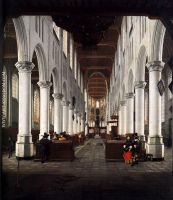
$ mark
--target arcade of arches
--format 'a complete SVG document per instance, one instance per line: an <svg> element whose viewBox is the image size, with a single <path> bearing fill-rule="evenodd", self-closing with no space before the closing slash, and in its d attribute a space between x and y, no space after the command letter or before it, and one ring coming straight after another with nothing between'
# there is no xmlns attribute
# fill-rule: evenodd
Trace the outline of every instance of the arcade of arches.
<svg viewBox="0 0 173 200"><path fill-rule="evenodd" d="M153 158L160 159L164 158L164 148L171 145L172 131L172 109L173 98L171 90L172 78L172 68L173 42L169 33L160 20L150 19L147 17L128 16L122 17L117 17L104 32L101 40L91 46L82 45L74 39L73 34L57 26L52 17L46 16L21 16L7 20L4 30L4 46L3 69L2 77L3 83L2 100L2 117L3 137L6 138L8 134L12 132L16 134L16 151L15 153L17 157L26 158L34 156L34 150L33 137L42 138L44 132L53 132L59 133L64 131L71 136L83 133L86 135L91 132L96 130L114 137L111 120L118 115L118 128L115 134L123 136L127 133L132 133L136 132L145 143L147 153L153 155Z"/></svg>

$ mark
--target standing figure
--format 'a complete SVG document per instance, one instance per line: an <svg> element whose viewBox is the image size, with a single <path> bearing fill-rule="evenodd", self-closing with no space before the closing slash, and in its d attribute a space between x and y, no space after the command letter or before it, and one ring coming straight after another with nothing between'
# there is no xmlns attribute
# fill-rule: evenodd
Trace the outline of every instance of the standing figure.
<svg viewBox="0 0 173 200"><path fill-rule="evenodd" d="M11 138L10 136L8 139L8 158L12 157L12 155L14 148L14 144L12 139Z"/></svg>
<svg viewBox="0 0 173 200"><path fill-rule="evenodd" d="M46 133L44 133L43 137L39 142L39 149L41 156L41 162L44 163L47 159L48 161L48 159L50 152L50 140L48 138L49 135Z"/></svg>
<svg viewBox="0 0 173 200"><path fill-rule="evenodd" d="M132 142L129 136L127 136L126 141L123 146L123 157L125 161L126 165L128 162L128 164L132 164Z"/></svg>
<svg viewBox="0 0 173 200"><path fill-rule="evenodd" d="M132 142L132 152L133 160L132 165L137 164L138 164L139 153L140 149L140 141L138 136L137 133L134 133L133 139Z"/></svg>

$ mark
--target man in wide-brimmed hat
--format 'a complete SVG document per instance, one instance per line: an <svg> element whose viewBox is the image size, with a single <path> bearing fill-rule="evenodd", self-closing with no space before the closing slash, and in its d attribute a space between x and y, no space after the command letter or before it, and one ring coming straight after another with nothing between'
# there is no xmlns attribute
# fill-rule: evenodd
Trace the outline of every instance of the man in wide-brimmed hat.
<svg viewBox="0 0 173 200"><path fill-rule="evenodd" d="M49 135L45 132L43 136L43 138L48 138Z"/></svg>
<svg viewBox="0 0 173 200"><path fill-rule="evenodd" d="M47 159L48 161L48 159L50 152L50 142L51 142L48 138L49 135L45 132L42 139L39 141L39 146L41 157L41 162L44 163Z"/></svg>

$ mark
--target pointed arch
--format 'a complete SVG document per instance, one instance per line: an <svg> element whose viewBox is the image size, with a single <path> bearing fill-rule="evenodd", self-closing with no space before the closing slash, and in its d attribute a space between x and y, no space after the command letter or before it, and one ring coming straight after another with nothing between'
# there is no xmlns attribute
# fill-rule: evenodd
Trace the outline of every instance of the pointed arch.
<svg viewBox="0 0 173 200"><path fill-rule="evenodd" d="M105 85L106 89L106 95L108 95L108 84L104 74L100 72L93 72L89 77L89 78L87 82L87 91L88 89L88 84L90 80L93 76L98 75L104 78Z"/></svg>
<svg viewBox="0 0 173 200"><path fill-rule="evenodd" d="M160 20L157 20L155 24L153 33L152 37L152 41L150 61L162 61L163 44L164 38L165 33L166 29Z"/></svg>
<svg viewBox="0 0 173 200"><path fill-rule="evenodd" d="M134 92L134 78L132 69L130 69L128 79L128 92Z"/></svg>
<svg viewBox="0 0 173 200"><path fill-rule="evenodd" d="M33 58L34 51L35 51L37 58L38 62L39 76L39 81L43 81L48 80L48 70L46 66L47 66L47 64L44 51L42 46L39 42L35 47L33 51L32 56Z"/></svg>
<svg viewBox="0 0 173 200"><path fill-rule="evenodd" d="M121 100L125 100L124 99L126 92L125 88L125 84L123 84L122 89L121 96L120 94Z"/></svg>
<svg viewBox="0 0 173 200"><path fill-rule="evenodd" d="M16 35L18 50L18 61L29 61L28 44L27 36L26 31L25 25L24 24L23 17L21 16L17 18L13 18L14 28L15 26Z"/></svg>
<svg viewBox="0 0 173 200"><path fill-rule="evenodd" d="M54 67L51 72L50 74L49 81L51 81L51 74L53 78L53 87L54 93L59 93L60 92L59 89L60 91L59 82L59 76L58 71L56 67Z"/></svg>
<svg viewBox="0 0 173 200"><path fill-rule="evenodd" d="M136 74L135 78L136 76L136 81L144 81L145 79L145 70L147 58L147 54L145 46L141 46L140 50L139 50L136 69Z"/></svg>

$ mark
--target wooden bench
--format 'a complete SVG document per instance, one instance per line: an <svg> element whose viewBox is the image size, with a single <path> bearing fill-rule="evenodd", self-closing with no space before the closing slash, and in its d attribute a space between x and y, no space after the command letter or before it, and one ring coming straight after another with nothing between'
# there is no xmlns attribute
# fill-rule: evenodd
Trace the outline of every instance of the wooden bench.
<svg viewBox="0 0 173 200"><path fill-rule="evenodd" d="M72 161L75 157L73 145L72 141L61 141L57 140L50 143L50 150L49 161ZM34 160L36 161L41 160L41 156L39 148L39 146L37 143L36 148L36 154Z"/></svg>
<svg viewBox="0 0 173 200"><path fill-rule="evenodd" d="M123 145L125 142L125 140L107 140L105 143L105 157L106 161L110 161L123 160Z"/></svg>

